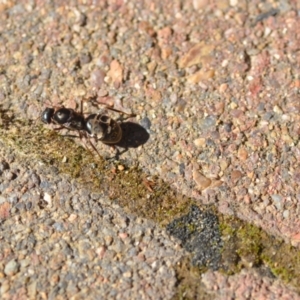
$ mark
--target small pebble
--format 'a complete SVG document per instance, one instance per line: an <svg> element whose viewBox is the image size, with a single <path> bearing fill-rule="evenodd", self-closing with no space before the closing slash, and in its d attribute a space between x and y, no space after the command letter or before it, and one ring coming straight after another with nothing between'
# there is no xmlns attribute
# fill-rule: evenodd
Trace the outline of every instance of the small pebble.
<svg viewBox="0 0 300 300"><path fill-rule="evenodd" d="M5 265L4 272L7 276L11 276L17 273L19 269L19 263L14 260L14 259L10 261Z"/></svg>
<svg viewBox="0 0 300 300"><path fill-rule="evenodd" d="M122 165L118 165L118 170L120 171L122 171L126 168Z"/></svg>

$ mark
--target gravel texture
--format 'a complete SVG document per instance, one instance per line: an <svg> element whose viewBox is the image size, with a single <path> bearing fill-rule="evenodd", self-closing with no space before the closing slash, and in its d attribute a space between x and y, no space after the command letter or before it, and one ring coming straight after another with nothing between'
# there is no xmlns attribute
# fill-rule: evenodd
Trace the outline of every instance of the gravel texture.
<svg viewBox="0 0 300 300"><path fill-rule="evenodd" d="M175 188L187 195L198 199L201 203L217 205L221 212L237 215L241 218L254 223L296 245L299 241L299 152L298 46L297 7L283 1L278 3L254 1L221 1L214 5L205 1L181 2L177 1L164 5L158 1L147 4L141 1L125 3L100 1L94 5L67 5L45 1L15 4L11 2L2 5L0 61L2 70L0 78L3 108L11 107L20 117L36 119L46 105L62 103L67 107L75 107L81 99L97 94L99 101L112 104L117 108L135 112L138 116L134 121L138 122L148 130L150 137L146 144L131 149L122 156L132 163L138 161L147 171L161 176ZM97 145L104 156L111 156L111 149L104 145Z"/></svg>
<svg viewBox="0 0 300 300"><path fill-rule="evenodd" d="M47 168L35 161L21 161L11 154L0 152L1 177L0 184L2 199L0 206L1 230L0 257L0 267L1 299L88 299L98 299L102 297L109 299L171 299L175 292L176 277L174 268L185 252L175 240L152 222L126 214L117 205L109 205L108 199L100 195L93 194L78 183L65 175L57 174L56 170Z"/></svg>
<svg viewBox="0 0 300 300"><path fill-rule="evenodd" d="M118 109L136 113L138 117L128 120L139 124L144 130L137 133L138 127L124 125L138 142L129 143L129 149L121 156L130 164L137 163L147 173L158 175L181 193L198 200L202 204L214 204L221 213L232 215L257 225L296 247L300 246L300 165L299 135L300 131L299 70L299 3L295 1L209 1L205 0L181 1L75 1L68 4L64 1L6 1L0 3L0 109L13 111L16 118L36 120L46 106L63 104L67 107L77 108L81 100L93 96L103 103L112 104ZM166 233L150 222L126 215L118 208L110 205L100 196L93 195L73 179L57 173L54 169L3 152L0 166L1 180L0 191L1 239L1 294L4 299L17 295L17 299L37 297L55 299L89 293L91 298L98 296L92 293L110 293L111 298L131 299L136 296L155 299L171 297L176 282L173 268L184 252ZM238 274L232 277L210 273L205 277L213 283L205 285L221 295L225 287L213 282L225 279L230 295L236 286L231 280L247 285L247 276L261 280L259 276ZM269 279L257 285L258 294L250 293L250 297L260 295L289 295L290 289ZM112 157L112 149L98 142L98 149L104 157ZM84 112L97 111L97 108L85 103Z"/></svg>
<svg viewBox="0 0 300 300"><path fill-rule="evenodd" d="M291 290L287 289L278 281L264 276L262 279L261 274L252 270L251 272L246 271L229 277L223 275L217 272L209 271L203 275L202 280L208 291L212 292L214 296L214 299L284 299L286 300L291 299L299 299L299 296Z"/></svg>

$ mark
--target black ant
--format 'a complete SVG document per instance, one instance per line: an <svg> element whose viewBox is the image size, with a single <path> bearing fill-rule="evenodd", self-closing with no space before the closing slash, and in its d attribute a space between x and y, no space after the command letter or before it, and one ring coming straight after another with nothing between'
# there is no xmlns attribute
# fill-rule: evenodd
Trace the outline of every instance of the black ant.
<svg viewBox="0 0 300 300"><path fill-rule="evenodd" d="M102 110L96 114L91 114L85 118L83 112L82 100L81 103L81 108L79 113L73 109L63 107L65 106L55 107L47 107L43 112L41 116L42 123L50 124L52 123L61 126L53 130L58 130L65 129L78 131L80 139L86 137L88 141L94 150L100 156L99 152L90 140L90 138L94 138L97 142L98 140L106 144L113 145L118 143L122 137L122 130L120 124L124 119L119 118L116 120L104 114ZM134 114L129 114L119 110L106 106L106 109L117 112L120 114L126 114L128 118L137 116ZM105 104L98 102L96 103L98 104L106 105Z"/></svg>

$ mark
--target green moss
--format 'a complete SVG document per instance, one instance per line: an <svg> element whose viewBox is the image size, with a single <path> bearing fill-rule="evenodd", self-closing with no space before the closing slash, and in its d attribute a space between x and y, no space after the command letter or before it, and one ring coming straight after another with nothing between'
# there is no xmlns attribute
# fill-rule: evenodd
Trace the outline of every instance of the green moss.
<svg viewBox="0 0 300 300"><path fill-rule="evenodd" d="M272 271L274 275L279 277L286 282L287 282L298 287L300 293L299 281L300 283L300 253L298 249L277 239L274 238L270 240L270 246L265 248L262 252L262 260L269 266Z"/></svg>
<svg viewBox="0 0 300 300"><path fill-rule="evenodd" d="M220 216L221 223L220 228L222 232L224 244L223 253L224 271L228 274L233 274L240 271L243 268L257 267L264 266L268 266L273 274L283 280L283 281L292 285L300 292L299 281L300 283L300 253L299 249L294 247L275 237L268 234L261 229L252 224L248 224L238 219L225 216Z"/></svg>
<svg viewBox="0 0 300 300"><path fill-rule="evenodd" d="M204 272L199 272L199 269L191 265L190 257L185 257L175 268L179 284L178 285L176 295L172 298L175 300L191 300L195 299L202 300L206 300L215 299L215 296L212 294L208 294L203 283L201 283L201 274Z"/></svg>

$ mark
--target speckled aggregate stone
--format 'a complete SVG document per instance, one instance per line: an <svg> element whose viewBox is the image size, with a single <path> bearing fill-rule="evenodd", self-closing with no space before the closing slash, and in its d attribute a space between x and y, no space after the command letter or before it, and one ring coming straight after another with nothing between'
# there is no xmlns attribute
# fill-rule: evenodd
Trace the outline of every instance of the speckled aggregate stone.
<svg viewBox="0 0 300 300"><path fill-rule="evenodd" d="M203 275L201 280L209 291L214 295L214 299L229 299L278 299L283 299L287 300L292 299L300 299L299 295L292 289L287 288L279 281L265 276L262 278L260 274L254 270L248 271L243 271L240 273L229 277L218 272L210 271Z"/></svg>
<svg viewBox="0 0 300 300"><path fill-rule="evenodd" d="M160 176L182 193L197 199L203 204L216 204L221 212L236 215L282 237L297 246L300 240L299 205L299 109L299 90L298 67L299 58L298 23L297 5L286 2L236 1L217 1L215 5L207 1L191 1L163 3L157 0L150 3L142 1L119 2L99 1L66 5L62 2L43 1L17 4L11 0L1 5L0 36L0 97L3 107L13 109L18 117L35 119L45 106L63 104L68 107L76 107L81 99L95 94L102 103L114 104L116 108L135 112L138 116L133 121L140 123L150 134L149 140L143 145L130 149L122 156L129 164L137 162L148 172ZM98 142L99 151L105 156L112 156L111 149ZM85 107L85 111L98 108Z"/></svg>
<svg viewBox="0 0 300 300"><path fill-rule="evenodd" d="M130 149L122 156L129 164L138 163L148 173L159 175L181 193L198 199L200 203L216 205L221 212L234 215L253 223L297 246L300 242L299 135L300 131L299 72L299 3L284 1L154 1L82 1L67 4L63 1L43 1L31 2L6 1L0 4L0 96L1 110L12 109L18 119L36 119L45 106L62 104L73 108L90 95L96 95L99 101L114 105L118 109L135 112L138 116L133 121L141 124L151 136L145 144ZM125 274L113 290L108 283L107 289L113 299L115 290L132 284L134 276L144 276L143 273L131 273L121 265L115 268L106 263L105 268L100 264L99 269L111 270L111 275L88 277L88 272L78 260L78 274L68 273L70 265L65 265L69 254L81 258L80 253L87 253L89 262L103 251L112 260L118 261L117 248L127 247L117 231L107 232L107 238L91 248L89 235L106 228L106 224L115 225L112 218L105 218L101 227L94 222L106 215L103 207L96 205L98 199L87 193L81 194L75 181L63 178L53 170L44 170L41 174L25 165L20 168L7 158L0 165L1 180L0 191L1 216L7 218L10 211L20 217L7 219L7 234L17 243L3 243L5 260L2 268L10 272L19 271L14 278L26 273L28 293L34 297L37 290L51 291L51 298L60 298L65 290L71 295L89 292L96 282L116 282L117 274ZM16 286L2 278L1 290L4 294L9 290L22 295L26 292L23 285ZM133 289L151 297L155 287L152 282ZM99 151L106 157L111 155L111 149L98 142ZM80 240L79 227L88 236L74 247L71 240ZM44 263L45 269L36 274L32 262ZM18 257L15 266L12 249L18 249L25 261ZM43 238L53 239L53 248L47 243L42 248ZM159 272L168 274L164 266L158 265ZM98 109L87 104L85 111ZM92 212L84 217L75 212ZM38 208L42 211L38 216L34 213ZM91 278L89 284L82 278ZM70 227L75 235L69 236ZM27 251L34 254L27 258ZM35 223L37 218L40 222L40 227ZM36 284L36 276L42 279ZM51 285L43 286L49 280ZM63 267L64 273L57 272Z"/></svg>
<svg viewBox="0 0 300 300"><path fill-rule="evenodd" d="M0 256L0 286L1 299L94 299L101 297L108 299L172 299L176 290L175 286L177 282L174 267L186 254L177 242L156 226L152 222L125 214L117 205L110 205L108 200L101 195L91 193L75 181L62 174L58 174L55 168L49 169L39 162L23 157L21 162L15 154L4 150L1 143L0 167L3 172L0 177L1 192L3 201L0 205L1 231ZM240 299L263 297L270 299L279 295L284 299L299 299L298 295L277 280L261 276L248 270L233 276L226 276L217 272L209 271L203 274L201 281L215 299L230 299L234 297ZM218 267L217 255L210 254L218 251L218 231L213 225L217 225L213 215L201 212L195 207L188 215L170 225L168 230L180 239L186 238L190 243L182 242L190 247L189 251L195 252L194 258L199 266L207 265L213 268ZM205 226L201 235L190 238L185 234L179 234L178 222L183 222L188 228ZM211 240L204 239L211 236Z"/></svg>
<svg viewBox="0 0 300 300"><path fill-rule="evenodd" d="M13 156L8 157L1 150L0 160L3 171L0 181L1 192L4 201L0 204L1 234L0 252L1 256L0 269L1 299L63 299L75 297L79 299L98 299L102 297L109 299L171 299L175 291L176 278L174 268L185 253L177 242L164 231L147 220L127 215L116 205L109 205L109 201L100 195L91 197L90 192L75 181L50 169L45 169L43 165L33 161L21 162Z"/></svg>

